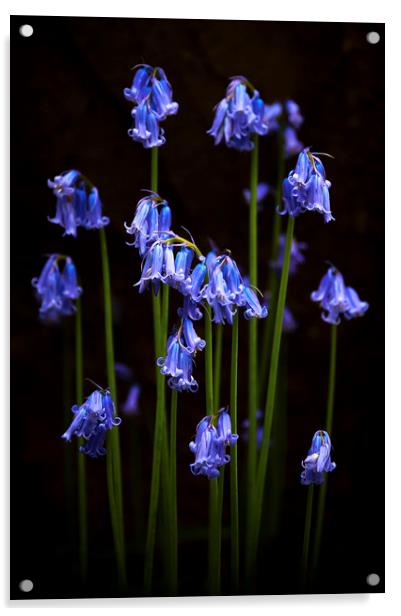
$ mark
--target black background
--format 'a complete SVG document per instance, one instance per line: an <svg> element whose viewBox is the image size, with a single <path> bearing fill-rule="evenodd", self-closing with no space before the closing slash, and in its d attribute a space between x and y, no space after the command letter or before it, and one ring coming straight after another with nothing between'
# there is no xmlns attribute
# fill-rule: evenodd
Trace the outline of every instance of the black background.
<svg viewBox="0 0 401 616"><path fill-rule="evenodd" d="M65 472L74 462L73 448L59 439L69 419L68 406L74 402L68 376L73 367L73 323L51 328L38 322L38 308L30 281L42 268L45 254L56 251L74 256L83 285L85 376L106 385L98 233L79 229L78 239L62 238L62 229L46 221L54 211L54 198L45 181L65 169L78 168L97 185L111 224L107 227L114 299L116 360L130 364L142 386L141 417L124 419L121 428L131 595L142 594L141 514L147 510L151 451L150 431L154 413L154 367L150 295L140 296L132 286L139 277L140 261L135 249L127 247L122 223L131 221L142 188L148 188L150 153L129 139L130 107L121 92L131 81L131 67L142 61L165 68L181 109L164 123L168 143L160 149L159 190L173 208L173 228L187 227L204 252L211 237L221 248L230 248L237 262L247 268L247 207L241 195L249 180L249 155L216 146L206 132L213 119L213 106L222 98L230 75L245 74L267 102L293 97L306 117L299 138L316 150L331 153L336 160L326 160L335 222L325 225L321 216L307 213L296 220L295 236L309 245L306 262L289 286L288 301L300 326L289 340L288 438L286 480L280 536L263 551L258 586L260 593L296 593L299 556L302 544L306 490L299 484L300 463L324 417L327 383L329 329L308 297L324 273L326 258L333 262L371 307L365 317L339 326L338 373L332 438L337 469L331 476L320 574L314 592L383 592L384 511L383 427L384 209L384 25L373 24L303 23L30 17L11 17L11 36L12 406L12 490L11 585L13 598L25 598L18 588L20 579L31 578L35 586L29 597L113 596L117 594L106 491L104 459L87 460L90 533L90 577L88 590L80 588L76 552L75 469ZM180 579L182 594L203 594L206 569L207 479L190 475L188 464L192 461L187 445L204 410L203 355L199 353L194 374L201 384L197 395L184 394L179 397L178 458L178 497L180 536ZM259 218L260 287L266 279L273 201L268 201ZM274 135L261 139L260 179L275 184L277 140ZM240 350L239 418L246 418L246 326L241 321ZM130 495L135 456L141 460L142 497ZM229 570L229 543L223 540L223 591ZM382 583L374 589L366 587L366 576L372 572L380 574ZM34 36L24 39L17 32L22 23L32 23ZM378 45L368 45L365 34L374 29L383 37ZM227 370L223 370L222 403L228 403L229 386ZM224 363L229 359L230 330L225 328ZM238 445L240 471L247 449L241 438ZM139 436L141 451L132 452L134 433ZM128 385L121 384L119 400L125 397Z"/></svg>

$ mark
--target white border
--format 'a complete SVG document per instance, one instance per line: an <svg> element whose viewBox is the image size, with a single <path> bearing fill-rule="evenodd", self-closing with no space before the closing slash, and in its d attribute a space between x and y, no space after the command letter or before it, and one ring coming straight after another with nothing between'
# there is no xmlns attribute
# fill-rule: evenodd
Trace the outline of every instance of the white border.
<svg viewBox="0 0 401 616"><path fill-rule="evenodd" d="M0 411L2 420L1 433L2 485L1 527L5 541L1 544L8 546L8 456L9 446L8 423L8 348L9 344L8 321L9 314L8 303L8 223L8 145L8 106L9 14L93 16L202 18L223 19L249 19L295 21L386 22L386 155L386 257L387 267L386 316L387 328L386 343L387 365L386 393L387 407L387 478L386 516L387 522L386 595L281 596L220 598L136 599L8 602L8 550L4 550L0 562L1 604L18 611L22 609L41 610L47 607L58 613L60 608L74 610L74 614L116 607L142 612L157 609L170 613L189 609L194 616L204 611L214 612L225 608L237 614L245 609L268 614L288 614L296 611L297 616L321 614L338 616L339 610L351 610L354 615L399 614L401 605L400 529L401 521L400 501L399 442L401 409L399 387L399 301L401 276L399 263L400 221L401 200L399 182L401 141L400 42L401 38L399 12L395 2L384 0L376 3L337 0L329 3L321 0L273 2L235 4L233 0L203 0L192 5L174 0L135 3L131 1L114 0L100 8L93 3L83 0L71 0L67 3L34 0L35 2L11 2L1 8L2 48L5 57L1 63L3 94L0 99L5 108L2 114L0 155L4 159L0 165L0 182L3 189L4 198L0 213L0 228L2 235L0 258L1 320L0 389L5 399ZM375 464L375 451L371 450L371 460L361 461L360 472L369 472L369 466ZM384 207L384 199L377 207Z"/></svg>

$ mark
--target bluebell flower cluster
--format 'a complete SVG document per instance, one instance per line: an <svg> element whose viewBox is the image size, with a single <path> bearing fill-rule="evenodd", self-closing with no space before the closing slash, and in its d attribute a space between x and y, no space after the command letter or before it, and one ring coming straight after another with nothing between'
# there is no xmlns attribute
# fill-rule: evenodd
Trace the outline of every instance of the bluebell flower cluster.
<svg viewBox="0 0 401 616"><path fill-rule="evenodd" d="M284 181L282 186L283 198L283 209L277 211L281 214L288 214L294 217L306 211L315 211L322 214L325 222L329 222L334 219L331 213L330 206L330 198L329 191L331 184L327 179L324 167L320 159L306 147L299 155L295 169L290 172L288 176Z"/></svg>
<svg viewBox="0 0 401 616"><path fill-rule="evenodd" d="M48 187L52 189L56 199L56 213L54 217L49 219L50 222L62 226L65 230L64 234L67 235L77 236L77 228L82 227L86 229L98 229L106 226L109 222L109 218L102 215L102 205L97 188L77 170L70 170L55 176L54 180L48 180Z"/></svg>
<svg viewBox="0 0 401 616"><path fill-rule="evenodd" d="M74 405L71 409L74 415L73 420L69 427L61 437L70 443L73 435L84 438L84 443L80 448L80 452L84 453L94 458L107 454L104 444L106 436L106 432L116 426L120 425L121 419L115 416L115 406L111 395L108 390L95 390L86 400L82 405Z"/></svg>
<svg viewBox="0 0 401 616"><path fill-rule="evenodd" d="M206 132L213 137L217 146L224 139L226 146L242 151L250 151L254 148L253 135L266 135L269 129L266 113L266 107L257 90L253 88L245 76L236 76L231 79L226 91L226 95L215 108L215 115L212 127Z"/></svg>
<svg viewBox="0 0 401 616"><path fill-rule="evenodd" d="M159 67L154 67L144 64L136 67L131 87L124 89L124 97L135 105L131 113L134 120L134 127L128 130L128 135L135 141L141 143L146 148L159 147L165 143L164 131L159 124L167 118L167 116L176 114L178 110L178 104L172 100L172 88L163 69Z"/></svg>
<svg viewBox="0 0 401 616"><path fill-rule="evenodd" d="M342 275L335 267L331 266L323 277L317 290L311 293L311 297L312 301L318 302L323 309L322 318L325 322L336 325L340 323L342 314L348 320L363 316L369 308L368 302L361 301L356 291L352 288L346 286Z"/></svg>
<svg viewBox="0 0 401 616"><path fill-rule="evenodd" d="M336 464L331 461L331 442L329 434L323 430L318 430L313 437L311 447L308 452L308 455L304 461L302 461L303 472L301 474L301 483L304 485L316 484L320 485L324 483L324 472L331 472L336 468Z"/></svg>
<svg viewBox="0 0 401 616"><path fill-rule="evenodd" d="M121 406L121 411L126 414L139 415L139 399L141 388L139 384L132 384L129 389L126 400Z"/></svg>
<svg viewBox="0 0 401 616"><path fill-rule="evenodd" d="M82 288L78 285L75 265L70 257L57 254L51 254L47 260L39 277L32 279L32 284L41 303L39 310L39 315L42 320L49 322L58 322L62 316L69 316L75 313L76 309L74 302L82 293ZM60 268L61 262L64 265Z"/></svg>
<svg viewBox="0 0 401 616"><path fill-rule="evenodd" d="M210 479L214 479L220 476L219 468L230 462L230 455L226 453L226 446L235 446L238 439L238 434L232 434L231 419L227 409L223 408L218 412L217 416L207 416L201 420L197 426L194 440L189 443L189 449L195 456L195 461L190 466L191 472L195 475L202 475L206 476Z"/></svg>
<svg viewBox="0 0 401 616"><path fill-rule="evenodd" d="M291 246L290 259L289 274L293 275L297 273L299 265L303 264L305 261L305 257L302 251L306 250L307 244L303 242L298 242L294 237ZM270 262L271 267L279 272L281 272L283 265L285 248L286 238L285 234L280 234L278 246L278 252L276 260Z"/></svg>

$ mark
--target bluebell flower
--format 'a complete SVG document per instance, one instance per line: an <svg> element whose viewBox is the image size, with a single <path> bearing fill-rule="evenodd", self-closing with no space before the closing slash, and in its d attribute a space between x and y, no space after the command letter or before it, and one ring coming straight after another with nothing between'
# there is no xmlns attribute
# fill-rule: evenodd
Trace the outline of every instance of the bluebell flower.
<svg viewBox="0 0 401 616"><path fill-rule="evenodd" d="M131 368L127 365L121 362L116 362L115 365L115 371L117 376L122 379L126 381L131 381L133 377L133 372Z"/></svg>
<svg viewBox="0 0 401 616"><path fill-rule="evenodd" d="M246 309L244 312L244 317L248 320L254 318L264 318L268 315L267 307L261 304L254 290L249 287L245 287L242 293L242 304Z"/></svg>
<svg viewBox="0 0 401 616"><path fill-rule="evenodd" d="M323 430L318 430L313 437L311 447L308 452L308 455L304 461L302 461L303 472L301 474L301 483L304 485L317 484L319 485L324 483L324 472L331 472L336 468L336 464L331 461L331 442L329 434Z"/></svg>
<svg viewBox="0 0 401 616"><path fill-rule="evenodd" d="M298 269L299 265L305 262L305 257L301 252L307 248L307 244L303 242L298 242L294 237L291 245L289 274L292 275L296 274ZM280 234L278 246L278 252L276 260L270 262L271 267L279 272L282 270L284 257L286 238L285 234Z"/></svg>
<svg viewBox="0 0 401 616"><path fill-rule="evenodd" d="M138 403L141 390L140 385L136 384L132 384L128 392L127 397L125 401L121 407L121 411L126 414L139 415L139 407Z"/></svg>
<svg viewBox="0 0 401 616"><path fill-rule="evenodd" d="M311 293L311 297L312 301L318 302L323 310L322 319L328 323L338 325L341 320L341 315L344 315L348 320L357 317L363 316L370 306L367 302L362 302L354 289L346 286L342 275L335 267L331 266L323 277L317 290Z"/></svg>
<svg viewBox="0 0 401 616"><path fill-rule="evenodd" d="M290 172L288 176L284 181L282 186L283 198L283 209L278 211L281 215L286 213L294 217L306 211L317 211L323 215L325 223L335 219L331 215L329 190L331 183L327 180L324 167L320 159L306 147L299 155L295 169Z"/></svg>
<svg viewBox="0 0 401 616"><path fill-rule="evenodd" d="M265 198L272 192L272 188L266 183L259 183L257 186L257 193L256 197L259 212L262 208L261 205ZM246 188L243 191L244 198L248 204L250 203L251 193L250 189Z"/></svg>
<svg viewBox="0 0 401 616"><path fill-rule="evenodd" d="M264 413L259 409L257 409L256 414L256 439L257 449L261 448L263 440L264 427L263 422ZM249 436L249 419L244 419L241 424L243 431L240 437L246 442L248 442Z"/></svg>
<svg viewBox="0 0 401 616"><path fill-rule="evenodd" d="M286 158L290 157L290 156L298 154L303 150L304 146L302 142L298 138L297 134L295 130L292 126L286 126L283 132L284 146L284 154Z"/></svg>
<svg viewBox="0 0 401 616"><path fill-rule="evenodd" d="M304 119L300 112L300 107L295 101L291 100L287 100L285 103L285 110L287 114L287 120L289 125L298 130L302 124Z"/></svg>
<svg viewBox="0 0 401 616"><path fill-rule="evenodd" d="M160 368L161 375L169 376L168 383L169 387L178 391L189 391L195 393L198 389L198 384L192 375L193 353L189 350L183 337L183 329L181 326L177 331L170 335L167 341L166 352L166 356L157 358L157 364ZM198 340L194 345L199 347Z"/></svg>
<svg viewBox="0 0 401 616"><path fill-rule="evenodd" d="M206 132L214 137L216 146L224 139L226 145L241 151L250 151L254 147L252 139L253 134L265 135L269 129L266 118L265 105L257 90L253 89L248 80L241 75L231 78L226 91L226 95L215 108L215 115L212 127ZM247 92L251 89L251 95Z"/></svg>
<svg viewBox="0 0 401 616"><path fill-rule="evenodd" d="M135 123L134 127L128 130L128 134L133 140L141 143L146 148L159 147L165 143L164 130L160 127L159 123L167 118L167 116L176 114L178 110L178 104L172 100L172 88L163 69L159 67L154 68L148 65L139 65L134 75L131 88L124 88L124 94L125 98L136 105L131 113Z"/></svg>
<svg viewBox="0 0 401 616"><path fill-rule="evenodd" d="M189 449L195 456L195 462L190 465L191 472L195 475L202 475L206 476L210 479L214 479L220 476L219 468L230 462L230 457L225 450L226 446L235 446L238 439L238 435L231 432L231 422L227 409L221 409L216 417L207 416L200 421L196 429L195 439L189 443Z"/></svg>
<svg viewBox="0 0 401 616"><path fill-rule="evenodd" d="M282 329L283 333L290 333L294 332L297 328L298 324L293 315L291 311L287 305L285 305L284 310Z"/></svg>
<svg viewBox="0 0 401 616"><path fill-rule="evenodd" d="M137 248L140 255L143 256L151 246L157 239L165 239L170 234L171 218L171 210L167 202L154 192L144 197L138 202L135 214L133 220L130 225L124 223L125 228L127 233L134 236L134 242L128 245L133 245Z"/></svg>
<svg viewBox="0 0 401 616"><path fill-rule="evenodd" d="M56 206L56 213L54 217L49 219L50 222L57 224L63 227L65 231L65 235L77 236L77 228L81 226L86 229L98 229L106 226L109 222L109 218L102 215L102 205L97 188L77 170L71 170L62 173L54 178L54 180L48 180L48 187L52 189L57 199Z"/></svg>
<svg viewBox="0 0 401 616"><path fill-rule="evenodd" d="M96 457L107 454L104 444L107 429L110 430L115 426L120 425L121 419L115 416L115 407L109 390L96 390L80 405L74 405L71 409L74 415L73 420L69 427L61 437L70 442L73 436L82 437L86 442L80 447L80 451L92 457Z"/></svg>
<svg viewBox="0 0 401 616"><path fill-rule="evenodd" d="M70 257L57 254L51 254L48 259L39 277L32 279L32 284L41 303L39 310L39 315L42 320L49 322L58 322L62 316L69 316L75 313L76 309L74 302L82 293L82 288L78 285L75 265ZM65 263L60 270L60 263Z"/></svg>
<svg viewBox="0 0 401 616"><path fill-rule="evenodd" d="M271 131L278 131L280 126L280 118L282 114L283 109L282 104L278 102L273 103L265 106L265 119Z"/></svg>

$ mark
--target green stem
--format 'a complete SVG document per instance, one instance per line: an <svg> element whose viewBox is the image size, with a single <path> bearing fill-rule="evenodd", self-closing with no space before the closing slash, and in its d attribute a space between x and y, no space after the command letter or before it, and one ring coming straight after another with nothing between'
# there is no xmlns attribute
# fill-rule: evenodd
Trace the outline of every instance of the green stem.
<svg viewBox="0 0 401 616"><path fill-rule="evenodd" d="M248 450L247 513L248 520L250 520L254 508L256 467L257 457L257 445L256 440L257 422L256 417L258 398L258 377L257 354L257 319L250 319L249 324L248 371L248 403L249 425ZM251 154L250 189L249 222L249 271L250 285L255 288L257 287L257 198L258 172L258 153L259 147L258 136L255 134L254 143L254 148Z"/></svg>
<svg viewBox="0 0 401 616"><path fill-rule="evenodd" d="M176 462L176 443L177 421L177 391L172 389L171 394L170 431L170 479L171 501L172 512L171 543L171 560L170 564L171 590L172 594L177 595L177 563L178 555L177 551L178 547L177 504L177 485Z"/></svg>
<svg viewBox="0 0 401 616"><path fill-rule="evenodd" d="M144 589L146 594L150 594L152 585L154 555L159 494L160 480L161 460L165 426L165 390L163 377L160 373L160 369L156 366L156 392L157 396L154 435L152 467L148 521L145 554L144 577ZM156 295L152 293L154 341L155 354L156 358L162 355L163 351L163 333L160 292ZM158 147L151 148L151 190L157 193L158 187Z"/></svg>
<svg viewBox="0 0 401 616"><path fill-rule="evenodd" d="M277 302L278 282L278 277L273 267L269 266L269 271L267 283L267 289L270 293L269 306L269 318L265 319L262 340L262 349L259 376L259 384L264 383L267 378L269 351L271 347L272 334ZM284 140L282 126L278 133L278 168L276 189L275 194L277 207L281 205L282 195L282 184L284 179L285 173ZM279 242L282 217L274 210L271 244L271 262L275 262L278 255ZM262 398L265 393L265 388L261 384L259 394Z"/></svg>
<svg viewBox="0 0 401 616"><path fill-rule="evenodd" d="M230 477L230 490L231 540L231 591L237 594L239 586L239 517L238 494L238 456L237 445L231 448ZM232 333L231 362L230 389L230 410L232 429L233 434L237 433L237 396L238 374L238 313L233 318Z"/></svg>
<svg viewBox="0 0 401 616"><path fill-rule="evenodd" d="M334 401L336 374L337 336L337 325L331 325L330 340L330 350L329 373L328 391L325 428L331 437L333 421ZM314 545L312 563L312 574L315 575L319 560L323 528L327 489L327 478L326 482L320 486L319 491L317 510L317 517L314 541Z"/></svg>
<svg viewBox="0 0 401 616"><path fill-rule="evenodd" d="M223 324L216 324L215 329L216 336L215 340L214 361L214 405L216 411L220 408L221 379L221 371L222 351L223 329Z"/></svg>
<svg viewBox="0 0 401 616"><path fill-rule="evenodd" d="M250 521L251 529L246 561L247 575L249 581L256 561L260 530L269 449L276 396L277 379L282 331L282 326L289 275L290 255L294 229L294 218L289 215L288 220L283 266L281 275L280 284L274 328L266 402L262 443L259 462L257 470L256 493L255 512Z"/></svg>
<svg viewBox="0 0 401 616"><path fill-rule="evenodd" d="M304 538L303 542L302 563L302 585L304 589L307 583L308 575L309 548L313 506L313 502L314 486L312 483L307 490L307 495L306 510L305 519Z"/></svg>
<svg viewBox="0 0 401 616"><path fill-rule="evenodd" d="M116 428L108 431L107 442L108 453L107 458L107 473L110 509L119 578L120 587L126 587L126 573L124 527L123 510L122 481L120 447L119 432ZM104 227L99 230L101 253L103 280L104 302L105 330L106 360L108 386L111 392L115 406L116 414L118 409L114 351L111 287L106 235Z"/></svg>
<svg viewBox="0 0 401 616"><path fill-rule="evenodd" d="M88 561L88 539L87 516L86 479L85 456L80 453L78 448L77 468L78 468L78 502L79 534L80 556L80 570L82 582L86 582ZM80 405L83 401L83 355L82 332L82 319L81 300L79 297L76 302L75 331L75 374L76 404ZM79 438L79 447L82 443Z"/></svg>

